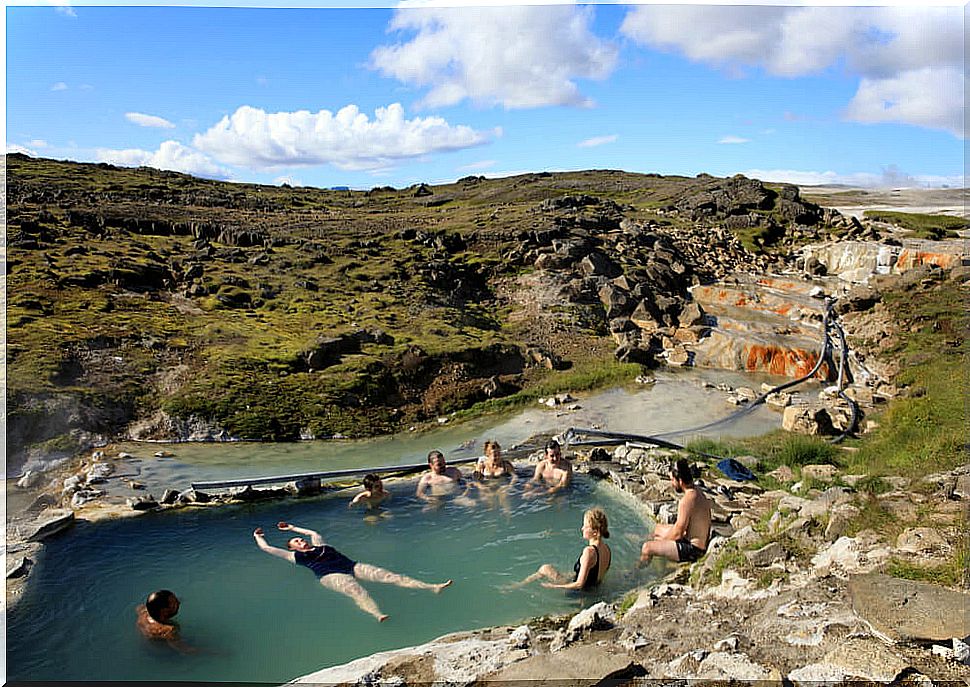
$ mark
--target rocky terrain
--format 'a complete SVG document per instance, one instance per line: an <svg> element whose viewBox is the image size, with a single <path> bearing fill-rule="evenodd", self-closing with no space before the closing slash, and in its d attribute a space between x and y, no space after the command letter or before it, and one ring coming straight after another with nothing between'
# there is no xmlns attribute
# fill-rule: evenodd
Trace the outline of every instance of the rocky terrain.
<svg viewBox="0 0 970 687"><path fill-rule="evenodd" d="M8 470L13 474L116 438L184 440L289 440L396 432L472 406L528 398L540 382L568 388L581 377L591 380L637 374L635 365L655 365L677 329L697 323L688 289L739 271L761 272L790 265L798 245L827 239L878 238L879 230L800 198L798 188L739 177L666 177L609 171L524 175L495 181L471 176L445 186L378 187L365 192L228 184L154 170L61 162L7 155Z"/></svg>
<svg viewBox="0 0 970 687"><path fill-rule="evenodd" d="M67 530L74 521L264 498L300 498L319 492L318 482L205 494L131 482L111 438L214 439L356 436L411 427L477 403L528 402L553 379L568 390L585 376L610 381L604 369L635 375L657 364L705 366L824 378L830 385L808 404L771 389L723 389L732 404L769 403L792 434L740 444L692 447L704 488L716 503L711 550L698 564L677 567L663 583L569 617L536 619L518 628L491 628L371 657L305 677L304 683L395 684L570 679L582 684L655 679L667 681L907 684L970 683L967 614L970 472L966 451L966 375L966 302L970 271L963 241L921 239L887 223L853 219L803 200L797 189L748 179L676 178L609 172L531 175L492 181L473 176L447 186L346 192L220 184L152 170L130 170L8 156L8 475L16 474L31 503L7 531L7 601L14 602L45 539ZM579 468L626 491L660 522L676 510L665 479L670 451L620 445L575 453ZM700 457L731 455L755 471L755 482L733 482ZM79 457L43 474L35 467L72 454ZM840 448L806 435L847 437Z"/></svg>

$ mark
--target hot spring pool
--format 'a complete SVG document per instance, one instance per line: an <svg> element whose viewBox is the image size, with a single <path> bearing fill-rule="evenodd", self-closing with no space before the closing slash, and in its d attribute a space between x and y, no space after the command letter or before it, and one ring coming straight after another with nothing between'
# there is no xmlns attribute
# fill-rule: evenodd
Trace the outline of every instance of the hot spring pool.
<svg viewBox="0 0 970 687"><path fill-rule="evenodd" d="M135 680L280 682L379 651L418 644L450 632L518 622L537 616L577 610L603 599L614 599L655 572L633 570L640 542L648 526L631 501L611 488L578 475L571 490L554 498L524 499L517 484L504 499L467 506L453 500L429 510L413 497L414 482L390 483L389 516L375 522L359 510L348 510L346 494L316 499L177 511L78 527L48 542L23 599L7 616L8 680ZM286 535L274 527L280 519L319 531L326 541L351 557L431 582L452 578L455 584L440 594L373 583L363 583L390 619L382 624L358 610L351 600L321 587L310 571L268 555L256 548L251 531L262 525L271 544L284 547ZM577 597L536 585L507 592L501 588L530 574L544 561L568 572L582 548L582 512L593 504L603 507L609 516L614 560L604 584L593 593ZM184 639L202 651L186 656L142 638L135 629L135 608L151 590L171 588L183 602L178 618Z"/></svg>

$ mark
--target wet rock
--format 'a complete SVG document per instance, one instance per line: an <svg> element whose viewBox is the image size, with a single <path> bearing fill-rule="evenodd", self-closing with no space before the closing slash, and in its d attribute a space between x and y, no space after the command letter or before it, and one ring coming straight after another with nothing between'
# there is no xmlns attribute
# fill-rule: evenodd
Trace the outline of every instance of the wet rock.
<svg viewBox="0 0 970 687"><path fill-rule="evenodd" d="M950 590L931 584L895 578L878 573L850 578L848 588L855 612L869 623L876 631L894 641L902 639L916 641L948 641L955 637L961 638L970 636L970 595Z"/></svg>
<svg viewBox="0 0 970 687"><path fill-rule="evenodd" d="M161 504L168 505L174 504L178 498L179 494L178 490L172 489L166 489L163 493L160 502Z"/></svg>
<svg viewBox="0 0 970 687"><path fill-rule="evenodd" d="M211 496L208 494L191 488L182 492L178 496L178 502L185 504L201 503L202 504L207 503L211 501Z"/></svg>
<svg viewBox="0 0 970 687"><path fill-rule="evenodd" d="M158 503L150 493L146 495L128 499L126 501L128 505L132 510L139 511L153 510L160 507Z"/></svg>
<svg viewBox="0 0 970 687"><path fill-rule="evenodd" d="M93 463L84 476L84 481L90 484L102 484L108 481L108 477L114 470L114 466L109 463Z"/></svg>
<svg viewBox="0 0 970 687"><path fill-rule="evenodd" d="M306 477L292 483L290 490L298 496L310 496L319 494L321 491L321 480L317 477Z"/></svg>
<svg viewBox="0 0 970 687"><path fill-rule="evenodd" d="M76 492L72 495L71 504L72 508L78 508L103 496L106 492L92 489L83 489Z"/></svg>
<svg viewBox="0 0 970 687"><path fill-rule="evenodd" d="M37 542L42 541L61 532L74 524L75 518L74 511L56 511L50 512L46 518L36 524L32 532L26 537L26 541L33 542Z"/></svg>
<svg viewBox="0 0 970 687"><path fill-rule="evenodd" d="M6 571L6 579L16 579L26 576L33 564L33 561L29 558L25 556L21 556L15 560L14 564Z"/></svg>

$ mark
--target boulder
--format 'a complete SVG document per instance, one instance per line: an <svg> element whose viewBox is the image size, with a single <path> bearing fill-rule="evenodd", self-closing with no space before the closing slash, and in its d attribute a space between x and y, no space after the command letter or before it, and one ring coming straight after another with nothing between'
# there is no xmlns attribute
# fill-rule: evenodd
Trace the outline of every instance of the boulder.
<svg viewBox="0 0 970 687"><path fill-rule="evenodd" d="M163 493L163 495L160 502L163 504L168 505L174 504L178 498L179 494L178 490L172 489L166 489Z"/></svg>
<svg viewBox="0 0 970 687"><path fill-rule="evenodd" d="M823 662L840 668L849 679L882 683L892 683L905 670L910 667L908 663L878 641L855 638L846 638L824 657Z"/></svg>
<svg viewBox="0 0 970 687"><path fill-rule="evenodd" d="M878 573L852 577L849 581L848 587L854 611L872 626L874 630L894 641L909 640L918 642L943 641L970 636L970 595L946 589L932 584L901 579Z"/></svg>
<svg viewBox="0 0 970 687"><path fill-rule="evenodd" d="M785 559L786 555L785 549L777 542L772 542L755 551L745 551L745 556L751 564L757 567L765 567L777 561L781 561Z"/></svg>
<svg viewBox="0 0 970 687"><path fill-rule="evenodd" d="M838 472L836 466L825 464L804 465L801 472L802 478L809 478L821 481L830 482Z"/></svg>
<svg viewBox="0 0 970 687"><path fill-rule="evenodd" d="M929 555L944 552L949 549L949 545L940 533L935 529L927 527L908 528L897 537L896 548L902 552L920 555Z"/></svg>
<svg viewBox="0 0 970 687"><path fill-rule="evenodd" d="M132 510L140 511L153 510L159 508L159 504L151 494L147 494L147 495L129 499L127 499L127 503Z"/></svg>
<svg viewBox="0 0 970 687"><path fill-rule="evenodd" d="M826 409L818 406L787 406L783 412L783 430L808 435L831 435L835 434L831 419Z"/></svg>

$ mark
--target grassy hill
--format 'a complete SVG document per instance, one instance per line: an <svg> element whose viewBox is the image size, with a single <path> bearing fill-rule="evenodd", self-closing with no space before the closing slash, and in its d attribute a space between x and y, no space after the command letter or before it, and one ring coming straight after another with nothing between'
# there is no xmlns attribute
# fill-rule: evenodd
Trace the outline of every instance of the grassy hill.
<svg viewBox="0 0 970 687"><path fill-rule="evenodd" d="M595 384L636 374L637 366L615 362L605 304L587 294L561 301L537 298L537 288L560 277L535 268L537 257L572 246L601 251L626 275L639 276L644 259L662 247L686 265L686 279L713 279L717 268L689 256L709 245L705 228L732 222L749 250L762 253L785 247L786 226L820 220L819 207L801 202L794 187L766 187L756 180L670 177L609 171L531 174L496 180L470 176L448 185L354 191L215 182L170 172L7 156L7 234L9 443L10 453L71 451L95 435L114 436L135 421L139 436L165 438L209 430L247 439L274 440L392 432L475 404L561 386ZM653 286L676 298L690 284L673 281ZM739 242L728 236L734 261L753 259ZM631 222L639 227L639 245L630 245L622 227ZM575 261L559 268L580 274L570 282L588 290Z"/></svg>

